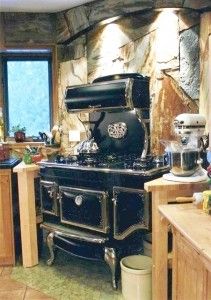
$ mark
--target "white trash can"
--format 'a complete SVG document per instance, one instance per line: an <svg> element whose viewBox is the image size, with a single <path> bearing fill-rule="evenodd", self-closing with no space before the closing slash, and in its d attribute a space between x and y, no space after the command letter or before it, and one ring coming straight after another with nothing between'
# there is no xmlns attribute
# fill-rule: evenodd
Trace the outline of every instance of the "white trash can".
<svg viewBox="0 0 211 300"><path fill-rule="evenodd" d="M141 255L133 255L131 256L125 257L120 261L121 269L122 292L124 300L152 300L152 260L150 257Z"/></svg>

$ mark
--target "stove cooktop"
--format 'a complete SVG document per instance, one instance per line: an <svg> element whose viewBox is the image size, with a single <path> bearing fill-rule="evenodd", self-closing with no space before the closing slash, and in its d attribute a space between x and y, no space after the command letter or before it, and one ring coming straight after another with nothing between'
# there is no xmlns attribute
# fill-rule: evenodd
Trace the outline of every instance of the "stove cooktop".
<svg viewBox="0 0 211 300"><path fill-rule="evenodd" d="M114 154L108 155L75 155L66 157L59 155L54 159L50 161L44 161L39 162L39 165L47 167L53 167L67 169L71 169L95 171L101 172L112 173L117 173L138 175L149 176L159 173L165 173L169 171L169 166L165 165L164 161L162 157L158 157L148 156L145 158L138 157L134 154L126 155L118 155Z"/></svg>

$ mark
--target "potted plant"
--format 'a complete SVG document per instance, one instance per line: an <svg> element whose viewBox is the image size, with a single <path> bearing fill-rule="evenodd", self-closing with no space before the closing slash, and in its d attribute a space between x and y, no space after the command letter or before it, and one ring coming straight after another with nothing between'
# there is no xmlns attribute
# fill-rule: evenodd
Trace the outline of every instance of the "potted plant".
<svg viewBox="0 0 211 300"><path fill-rule="evenodd" d="M26 128L21 126L19 123L18 125L14 126L12 126L11 131L12 132L14 133L14 137L16 142L24 142L25 140L25 134Z"/></svg>

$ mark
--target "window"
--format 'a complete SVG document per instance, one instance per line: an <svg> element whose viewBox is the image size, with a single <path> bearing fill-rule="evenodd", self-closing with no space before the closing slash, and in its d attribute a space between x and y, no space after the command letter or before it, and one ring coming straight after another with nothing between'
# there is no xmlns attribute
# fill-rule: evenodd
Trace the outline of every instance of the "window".
<svg viewBox="0 0 211 300"><path fill-rule="evenodd" d="M51 53L46 50L47 53L42 53L46 51L31 51L26 50L18 53L12 53L5 55L3 59L4 77L4 93L5 97L4 108L5 126L6 136L12 136L11 127L20 124L21 127L26 127L26 136L38 136L40 132L49 132L51 127L51 122L52 84L51 80L52 76L51 63Z"/></svg>

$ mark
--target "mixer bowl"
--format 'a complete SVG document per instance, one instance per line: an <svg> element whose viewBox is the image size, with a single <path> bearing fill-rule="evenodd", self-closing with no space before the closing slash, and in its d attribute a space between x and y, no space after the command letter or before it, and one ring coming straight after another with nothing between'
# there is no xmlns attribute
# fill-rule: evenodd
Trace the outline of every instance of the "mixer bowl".
<svg viewBox="0 0 211 300"><path fill-rule="evenodd" d="M174 175L177 176L182 176L184 177L193 175L196 172L200 165L199 154L199 150L186 149L185 150L179 151L171 151L166 153L167 155L167 161L171 168L170 172Z"/></svg>

